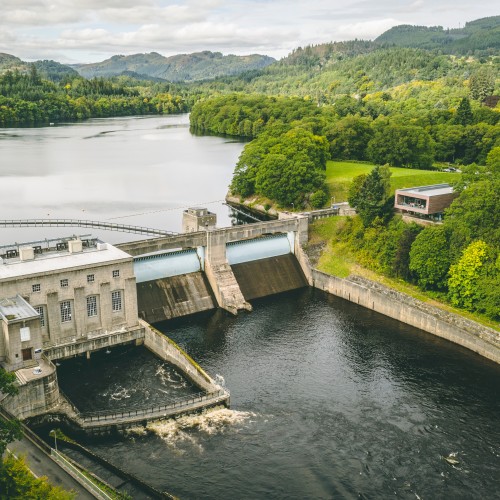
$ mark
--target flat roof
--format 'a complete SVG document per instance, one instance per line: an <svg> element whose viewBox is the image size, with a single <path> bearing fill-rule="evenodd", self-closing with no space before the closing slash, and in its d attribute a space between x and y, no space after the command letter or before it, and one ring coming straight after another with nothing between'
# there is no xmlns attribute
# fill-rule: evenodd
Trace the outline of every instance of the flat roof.
<svg viewBox="0 0 500 500"><path fill-rule="evenodd" d="M453 187L448 184L444 183L440 184L426 186L422 186L402 189L395 190L398 193L418 195L433 196L453 193Z"/></svg>
<svg viewBox="0 0 500 500"><path fill-rule="evenodd" d="M30 319L39 316L38 312L25 300L19 295L14 296L16 297L6 298L0 298L0 316L2 316L9 322Z"/></svg>
<svg viewBox="0 0 500 500"><path fill-rule="evenodd" d="M131 256L125 252L107 243L100 243L97 248L83 249L82 252L74 253L70 253L66 250L51 252L44 254L35 254L35 260L30 260L22 261L18 258L12 259L4 259L0 266L0 281L27 276L47 273L75 268L88 267L110 263L115 261L132 260Z"/></svg>

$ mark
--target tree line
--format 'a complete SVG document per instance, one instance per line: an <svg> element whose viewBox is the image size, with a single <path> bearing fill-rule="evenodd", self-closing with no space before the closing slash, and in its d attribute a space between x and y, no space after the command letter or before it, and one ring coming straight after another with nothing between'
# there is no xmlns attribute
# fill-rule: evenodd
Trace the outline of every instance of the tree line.
<svg viewBox="0 0 500 500"><path fill-rule="evenodd" d="M96 78L90 81L80 77L67 78L54 82L41 78L33 64L29 74L9 71L0 76L0 126L28 126L80 120L97 117L104 117L179 113L188 111L189 105L185 96L181 93L175 94L169 91L169 85L155 86L153 93L150 85L144 86L133 80Z"/></svg>

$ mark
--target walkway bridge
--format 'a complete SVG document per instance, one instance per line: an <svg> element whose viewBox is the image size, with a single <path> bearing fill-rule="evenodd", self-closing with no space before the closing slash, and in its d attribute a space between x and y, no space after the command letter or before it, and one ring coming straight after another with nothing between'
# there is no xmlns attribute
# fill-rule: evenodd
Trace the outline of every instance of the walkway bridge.
<svg viewBox="0 0 500 500"><path fill-rule="evenodd" d="M154 236L171 236L177 234L173 232L164 230L145 227L132 225L119 224L103 221L96 221L73 219L19 219L15 220L0 220L0 227L84 227L101 229Z"/></svg>
<svg viewBox="0 0 500 500"><path fill-rule="evenodd" d="M71 418L78 426L87 431L97 432L112 429L122 429L139 425L145 425L149 422L169 419L184 414L191 414L209 408L221 405L229 406L230 395L228 389L221 389L207 393L202 392L176 399L168 404L152 407L134 408L122 411L114 412L101 411L95 412L81 412L72 405L73 413L72 411Z"/></svg>

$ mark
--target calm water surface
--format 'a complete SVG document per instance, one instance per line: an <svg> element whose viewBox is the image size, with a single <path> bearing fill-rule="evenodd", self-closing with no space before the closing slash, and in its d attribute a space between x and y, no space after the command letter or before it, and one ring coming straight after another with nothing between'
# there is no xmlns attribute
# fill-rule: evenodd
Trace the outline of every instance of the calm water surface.
<svg viewBox="0 0 500 500"><path fill-rule="evenodd" d="M220 227L231 225L228 208L222 205L238 157L243 147L243 143L218 137L198 137L190 134L188 114L159 117L133 117L89 120L85 122L52 127L0 129L0 219L47 218L69 218L115 222L177 231L181 230L182 210L189 206L204 206L217 213ZM111 243L143 238L143 236L81 228L47 228L12 229L0 228L0 245L77 234L94 234Z"/></svg>
<svg viewBox="0 0 500 500"><path fill-rule="evenodd" d="M164 489L184 499L422 498L498 498L500 489L500 368L468 351L318 291L304 290L256 302L252 313L230 317L221 311L159 325L211 373L223 375L231 392L232 409L153 425L119 438L89 443L93 450L160 489ZM189 133L187 116L106 119L56 127L0 130L0 218L73 218L107 220L179 231L183 207L201 204L218 213L220 225L230 225L227 208L221 205L242 144L215 137L194 137ZM58 367L62 385L82 409L97 410L160 402L195 390L146 351L140 348L92 356L91 361L73 360ZM0 245L66 235L70 230L58 228L0 229ZM96 235L110 242L132 240L138 236L100 231ZM454 458L452 465L443 457Z"/></svg>
<svg viewBox="0 0 500 500"><path fill-rule="evenodd" d="M255 302L253 312L232 317L220 312L158 325L181 345L212 374L222 373L231 392L231 411L225 410L172 423L154 424L146 433L139 431L120 438L88 444L93 450L133 472L151 484L183 498L236 498L240 499L283 498L498 498L500 461L500 368L457 346L318 291L306 289ZM443 457L453 457L458 463L451 465Z"/></svg>

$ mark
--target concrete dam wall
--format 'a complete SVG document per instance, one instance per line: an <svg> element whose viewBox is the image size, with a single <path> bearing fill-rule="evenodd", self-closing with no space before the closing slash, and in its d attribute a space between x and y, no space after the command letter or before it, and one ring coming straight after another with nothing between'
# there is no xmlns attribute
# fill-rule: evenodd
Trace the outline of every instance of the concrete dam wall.
<svg viewBox="0 0 500 500"><path fill-rule="evenodd" d="M216 255L207 264L205 248L164 251L136 257L134 261L134 269L137 279L137 296L139 317L151 323L188 315L220 307L235 313L240 309L252 309L246 301L307 286L307 280L294 254L295 236L293 232L290 232L233 242L220 242L219 247L209 246L211 253L216 248Z"/></svg>
<svg viewBox="0 0 500 500"><path fill-rule="evenodd" d="M152 323L196 313L215 308L216 304L209 283L202 271L158 279L137 284L137 296L139 317L147 322Z"/></svg>
<svg viewBox="0 0 500 500"><path fill-rule="evenodd" d="M275 294L300 288L309 285L299 263L293 254L278 256L232 265L233 272L244 296L245 300L251 300Z"/></svg>

